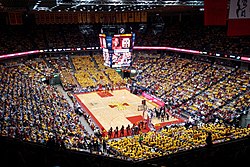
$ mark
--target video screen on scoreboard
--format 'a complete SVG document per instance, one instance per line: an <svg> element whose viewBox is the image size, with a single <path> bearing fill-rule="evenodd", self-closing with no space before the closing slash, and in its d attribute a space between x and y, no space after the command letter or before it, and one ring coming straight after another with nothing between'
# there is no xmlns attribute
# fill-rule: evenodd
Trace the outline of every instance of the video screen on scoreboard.
<svg viewBox="0 0 250 167"><path fill-rule="evenodd" d="M132 57L131 52L113 52L111 53L106 49L103 50L104 65L106 66L113 67L117 67L130 66L132 59Z"/></svg>
<svg viewBox="0 0 250 167"><path fill-rule="evenodd" d="M132 57L131 52L115 52L117 53L113 53L112 56L112 67L117 67L130 66L132 59Z"/></svg>
<svg viewBox="0 0 250 167"><path fill-rule="evenodd" d="M112 54L109 53L107 49L103 49L103 53L104 63L105 66L110 66L111 62L111 58Z"/></svg>
<svg viewBox="0 0 250 167"><path fill-rule="evenodd" d="M132 34L120 34L118 35L114 35L112 38L112 50L121 49L132 49Z"/></svg>
<svg viewBox="0 0 250 167"><path fill-rule="evenodd" d="M104 34L99 34L100 46L102 49L106 49L107 48L106 35Z"/></svg>

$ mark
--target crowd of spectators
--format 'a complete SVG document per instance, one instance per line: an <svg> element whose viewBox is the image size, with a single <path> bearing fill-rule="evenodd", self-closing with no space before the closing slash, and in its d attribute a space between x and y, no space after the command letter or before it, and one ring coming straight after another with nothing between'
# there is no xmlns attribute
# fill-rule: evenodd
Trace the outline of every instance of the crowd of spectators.
<svg viewBox="0 0 250 167"><path fill-rule="evenodd" d="M80 31L78 26L70 25L66 25L61 27L62 29L62 33L64 34L66 42L66 46L67 48L71 48L86 47L87 43L86 45L86 40L84 36Z"/></svg>
<svg viewBox="0 0 250 167"><path fill-rule="evenodd" d="M211 119L219 118L220 119L224 119L230 117L230 121L234 119L235 119L234 114L226 112L219 110L220 107L225 105L229 102L234 100L239 96L245 93L245 91L249 89L248 85L250 81L250 73L247 71L241 70L237 70L226 76L224 80L222 80L208 88L199 95L188 101L183 106L182 104L181 109L188 112L193 114L199 117L196 119L201 119L206 122L210 120ZM243 113L243 111L240 112Z"/></svg>
<svg viewBox="0 0 250 167"><path fill-rule="evenodd" d="M25 62L25 65L33 69L39 73L45 76L46 77L50 77L51 75L52 74L56 72L56 69L55 69L51 67L49 67L49 66L45 61L45 60L41 58L37 58L33 60L31 60L31 59Z"/></svg>
<svg viewBox="0 0 250 167"><path fill-rule="evenodd" d="M102 56L102 55L98 54L100 55L94 55L93 57L95 61L96 62L98 67L97 67L99 71L103 72L105 76L106 75L110 81L109 83L115 84L114 85L114 87L124 86L125 85L125 81L124 80L115 70L116 69L113 69L104 65L104 60Z"/></svg>
<svg viewBox="0 0 250 167"><path fill-rule="evenodd" d="M230 54L237 55L243 55L248 56L250 50L249 37L229 37L227 36L225 27L205 27L201 24L196 23L196 24L182 22L177 24L166 25L162 32L154 33L154 27L149 25L144 34L139 30L139 26L135 25L131 25L136 35L135 45L142 46L166 46L197 50L230 55ZM67 25L63 26L57 25L38 25L26 30L24 26L12 27L4 27L0 29L1 35L0 41L1 45L0 54L17 52L40 49L57 48L66 48L70 47L74 48L92 46L99 46L99 42L98 35L101 31L101 27L99 25L93 26L90 32L82 32L78 25Z"/></svg>
<svg viewBox="0 0 250 167"><path fill-rule="evenodd" d="M154 57L150 56L140 56L131 67L140 72L135 78L135 84L147 92L163 100L172 116L186 114L199 126L188 127L181 126L166 127L158 132L150 132L108 141L108 154L113 154L120 158L126 158L134 160L141 160L170 154L206 145L206 133L211 131L213 143L249 136L249 129L235 126L241 115L249 111L250 93L249 89L250 79L250 72L233 67L227 67L217 63L202 60L182 59L178 55L170 56L158 56ZM64 56L33 59L20 64L13 62L8 66L0 65L0 135L23 140L51 145L57 144L65 148L101 152L101 144L105 143L106 138L102 138L102 132L93 122L90 115L78 108L77 102L71 92L67 92L75 104L74 109L70 106L65 97L54 87L41 82L55 72L60 72L62 85L66 91L75 89L79 85L81 90L94 91L105 85L112 84L117 88L125 86L126 82L115 70L105 66L101 55L93 56ZM154 39L149 38L151 34L137 34L139 38L138 45L150 45L153 39L163 46L168 46L230 54L249 54L249 37L235 38L227 37L223 28L201 27L191 27L179 25L166 30L162 33L154 35ZM25 51L36 49L79 47L90 45L98 45L98 38L91 38L99 32L90 33L88 37L80 32L77 26L69 27L59 27L55 25L44 27L31 31L32 35L18 27L8 29L2 28L0 35L0 54ZM95 133L95 136L88 133L79 119L82 115ZM215 120L215 124L210 124L211 120Z"/></svg>
<svg viewBox="0 0 250 167"><path fill-rule="evenodd" d="M0 28L0 55L12 53L22 52L40 49L67 48L81 48L91 46L99 46L99 42L98 35L100 32L100 28L98 27L93 28L93 32L90 34L83 34L80 30L78 25L63 26L53 25L34 25L33 28L28 28L24 26L4 26Z"/></svg>
<svg viewBox="0 0 250 167"><path fill-rule="evenodd" d="M96 55L92 57L90 56L76 56L72 57L72 61L74 66L76 70L74 74L77 80L80 85L85 91L89 91L98 90L108 85L113 85L114 89L117 88L121 88L125 86L125 82L120 75L116 73L114 69L112 69L109 67L103 66L104 62L101 55Z"/></svg>
<svg viewBox="0 0 250 167"><path fill-rule="evenodd" d="M127 137L120 139L114 139L109 141L108 144L113 148L117 150L122 155L131 160L144 160L161 156L173 154L178 152L192 149L200 147L208 146L208 144L214 144L248 136L250 133L250 129L244 128L239 128L227 126L224 124L219 123L215 124L210 123L208 124L203 124L196 126L186 127L182 125L173 125L165 128L159 132L154 132L152 131L147 133L141 134L131 137ZM209 133L211 135L211 139L210 143L207 143L207 137Z"/></svg>
<svg viewBox="0 0 250 167"><path fill-rule="evenodd" d="M22 73L26 75L30 78L32 78L37 81L41 81L46 80L46 76L40 73L34 69L26 65L22 64L20 64L20 67L23 67L21 68L20 69Z"/></svg>
<svg viewBox="0 0 250 167"><path fill-rule="evenodd" d="M194 76L185 82L180 85L176 87L172 87L172 89L167 92L163 92L165 93L161 95L162 100L163 99L170 105L178 106L182 104L182 102L189 100L189 99L197 94L198 94L215 83L220 79L228 72L231 72L226 67L213 65L209 65L204 68L206 68L203 72L199 74Z"/></svg>
<svg viewBox="0 0 250 167"><path fill-rule="evenodd" d="M224 119L228 122L234 122L234 121L238 122L240 117L244 114L247 115L250 109L250 104L249 106L250 100L250 93L249 89L246 93L241 96L240 96L235 100L231 101L231 102L224 106L218 111Z"/></svg>
<svg viewBox="0 0 250 167"><path fill-rule="evenodd" d="M14 138L41 143L45 143L49 136L53 135L57 140L65 142L66 147L71 147L81 141L80 138L87 134L87 133L79 122L79 117L73 112L66 99L53 87L29 78L24 72L29 69L25 69L21 66L6 68L1 66L1 95L1 136L8 136Z"/></svg>
<svg viewBox="0 0 250 167"><path fill-rule="evenodd" d="M225 120L232 123L234 119L239 117L239 113L223 112L220 108L235 100L239 97L241 98L249 89L250 78L249 71L243 70L237 68L218 65L217 62L204 62L193 60L184 59L174 56L163 56L159 58L140 57L132 67L140 71L135 78L136 85L140 88L157 97L161 98L165 103L168 108L170 108L172 113L180 115L187 112L186 119L190 116L195 120L200 121L209 121L217 118ZM241 109L241 114L244 112ZM236 111L236 108L232 110Z"/></svg>
<svg viewBox="0 0 250 167"><path fill-rule="evenodd" d="M63 34L61 30L61 26L51 25L49 25L47 30L43 32L45 32L45 37L47 41L49 48L65 48L65 39Z"/></svg>
<svg viewBox="0 0 250 167"><path fill-rule="evenodd" d="M0 32L0 52L1 56L3 54L20 52L34 50L34 46L32 45L31 38L31 34L26 34L27 32L24 27L2 27L1 25Z"/></svg>
<svg viewBox="0 0 250 167"><path fill-rule="evenodd" d="M173 25L164 29L166 30L161 34L162 38L160 42L160 46L167 46L183 48L196 50L212 52L213 53L228 54L245 55L249 55L249 40L249 36L243 37L228 37L226 33L226 27L204 27L203 25L189 24L180 24L176 25Z"/></svg>
<svg viewBox="0 0 250 167"><path fill-rule="evenodd" d="M98 77L94 74L97 73L97 68L96 70L95 65L93 61L92 61L90 56L74 56L76 57L72 57L72 61L75 68L76 69L75 76L77 80L83 89L84 88L89 88L93 89L97 87L98 86L98 82L100 82L100 78L97 80L94 79ZM107 78L105 77L106 80L104 81L107 81Z"/></svg>
<svg viewBox="0 0 250 167"><path fill-rule="evenodd" d="M56 69L59 71L60 76L60 80L63 87L65 91L70 91L77 87L78 86L77 82L74 77L73 72L74 74L74 69L71 64L70 57L67 55L58 55L56 56L51 56L46 58L46 59L48 62L50 64Z"/></svg>
<svg viewBox="0 0 250 167"><path fill-rule="evenodd" d="M249 110L249 85L250 72L231 67L226 67L208 62L204 62L195 60L183 59L177 56L166 56L154 58L148 57L139 57L133 66L133 68L142 70L136 78L138 85L144 87L147 92L162 98L172 116L184 112L188 113L199 121L192 126L174 125L176 126L165 127L159 131L154 131L146 133L139 132L130 136L120 134L119 138L108 140L108 135L103 129L99 129L93 121L90 115L85 112L80 106L70 90L68 93L74 104L73 109L63 95L54 87L41 82L41 78L58 70L59 72L68 71L69 76L75 77L77 82L85 89L91 83L95 89L103 81L111 82L116 83L126 83L114 70L104 66L100 55L92 56L65 56L40 58L18 63L9 63L8 66L0 65L1 73L0 77L1 83L0 93L1 108L0 119L2 120L0 125L1 135L33 142L47 144L48 147L60 146L67 149L72 149L89 151L95 153L102 153L109 156L114 156L118 158L134 160L142 160L171 154L179 151L188 150L206 145L206 133L211 131L213 143L220 142L243 137L249 135L249 129L235 126L227 126L232 120L238 117L241 113ZM210 115L215 116L219 116L224 119L225 124L214 120L215 124L202 124L210 119ZM81 123L79 119L82 115L94 132L94 135L89 134ZM91 80L87 84L83 74L84 72ZM69 77L64 77L65 83L70 82Z"/></svg>
<svg viewBox="0 0 250 167"><path fill-rule="evenodd" d="M44 32L45 30L45 28L41 25L39 26L34 26L34 28L30 29L30 32L29 32L31 35L31 42L35 47L35 49L41 49L48 48L49 46L47 42L46 42L47 40Z"/></svg>
<svg viewBox="0 0 250 167"><path fill-rule="evenodd" d="M1 71L0 78L0 112L0 135L8 137L42 144L52 148L58 148L82 150L99 153L103 142L102 138L98 137L89 133L81 123L79 119L81 115L79 113L75 112L76 106L71 107L65 96L58 91L56 87L44 83L33 79L34 78L27 75L34 69L28 68L23 68L27 65L22 64L18 65L13 64L13 67L9 67L1 65L0 67ZM92 120L85 113L84 116L87 121L91 124ZM94 125L93 130L96 128Z"/></svg>

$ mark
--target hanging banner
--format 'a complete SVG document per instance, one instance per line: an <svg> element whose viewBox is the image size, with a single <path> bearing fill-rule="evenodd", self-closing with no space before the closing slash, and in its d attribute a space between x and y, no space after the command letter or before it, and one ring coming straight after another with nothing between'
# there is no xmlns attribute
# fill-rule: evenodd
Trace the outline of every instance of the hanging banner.
<svg viewBox="0 0 250 167"><path fill-rule="evenodd" d="M229 19L228 22L228 28L227 35L230 36L241 36L250 35L250 19Z"/></svg>
<svg viewBox="0 0 250 167"><path fill-rule="evenodd" d="M141 12L141 22L147 22L147 12Z"/></svg>
<svg viewBox="0 0 250 167"><path fill-rule="evenodd" d="M94 13L95 17L95 23L99 23L100 21L100 14L96 12Z"/></svg>
<svg viewBox="0 0 250 167"><path fill-rule="evenodd" d="M99 13L99 19L100 23L104 23L104 17L103 13Z"/></svg>
<svg viewBox="0 0 250 167"><path fill-rule="evenodd" d="M127 23L128 21L128 13L127 12L123 12L122 15L122 21L123 23Z"/></svg>
<svg viewBox="0 0 250 167"><path fill-rule="evenodd" d="M134 15L134 21L137 22L141 22L140 18L141 14L140 12L135 12Z"/></svg>
<svg viewBox="0 0 250 167"><path fill-rule="evenodd" d="M87 17L85 16L87 16L86 12L82 12L84 13L81 13L82 19L82 23L86 23L87 21Z"/></svg>
<svg viewBox="0 0 250 167"><path fill-rule="evenodd" d="M50 13L50 19L49 24L54 24L55 22L55 13Z"/></svg>
<svg viewBox="0 0 250 167"><path fill-rule="evenodd" d="M23 12L10 12L8 13L9 17L9 24L12 25L22 25L23 24L22 13Z"/></svg>
<svg viewBox="0 0 250 167"><path fill-rule="evenodd" d="M204 24L205 26L216 25L226 25L227 15L228 17L227 6L228 0L204 0Z"/></svg>
<svg viewBox="0 0 250 167"><path fill-rule="evenodd" d="M121 15L122 17L121 13L116 13L116 23L121 23Z"/></svg>
<svg viewBox="0 0 250 167"><path fill-rule="evenodd" d="M69 19L69 23L72 24L74 23L74 17L73 19L74 15L72 12L70 12L68 13L69 17L68 15Z"/></svg>
<svg viewBox="0 0 250 167"><path fill-rule="evenodd" d="M81 13L79 12L77 13L78 23L82 24L80 23L84 23L82 21Z"/></svg>
<svg viewBox="0 0 250 167"><path fill-rule="evenodd" d="M131 23L135 22L134 21L134 12L129 12L128 15L128 21Z"/></svg>
<svg viewBox="0 0 250 167"><path fill-rule="evenodd" d="M45 24L50 24L50 13L47 13L46 11L45 16Z"/></svg>
<svg viewBox="0 0 250 167"><path fill-rule="evenodd" d="M77 12L74 12L72 17L73 19L73 24L78 24L78 17Z"/></svg>
<svg viewBox="0 0 250 167"><path fill-rule="evenodd" d="M39 14L40 18L40 24L45 24L45 19L46 15L45 17L45 12L42 12Z"/></svg>

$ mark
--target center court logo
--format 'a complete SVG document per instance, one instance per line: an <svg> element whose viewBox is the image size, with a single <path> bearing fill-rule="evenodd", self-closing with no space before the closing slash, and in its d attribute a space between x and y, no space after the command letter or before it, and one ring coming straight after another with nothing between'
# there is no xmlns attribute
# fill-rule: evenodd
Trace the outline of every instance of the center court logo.
<svg viewBox="0 0 250 167"><path fill-rule="evenodd" d="M129 105L130 104L123 102L125 103L117 102L111 102L113 103L109 104L109 107L113 108L117 108L119 110L125 110Z"/></svg>

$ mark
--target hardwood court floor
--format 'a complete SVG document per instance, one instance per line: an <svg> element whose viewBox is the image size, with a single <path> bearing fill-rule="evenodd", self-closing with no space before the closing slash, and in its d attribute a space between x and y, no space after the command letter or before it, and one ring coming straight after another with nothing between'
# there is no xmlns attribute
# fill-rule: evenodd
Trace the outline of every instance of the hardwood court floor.
<svg viewBox="0 0 250 167"><path fill-rule="evenodd" d="M129 123L131 127L133 123L136 123L136 119L138 122L143 116L143 112L138 110L138 106L142 104L143 98L138 96L131 93L125 89L120 90L115 90L112 92L105 93L103 92L93 92L89 93L75 94L75 96L80 103L83 108L89 113L95 122L100 128L104 128L107 132L113 126L113 130L117 125L119 130L123 124L125 128ZM146 103L148 108L153 108L158 106L148 101ZM161 122L155 117L152 121L153 124L158 126ZM168 122L176 121L176 118L171 117Z"/></svg>

